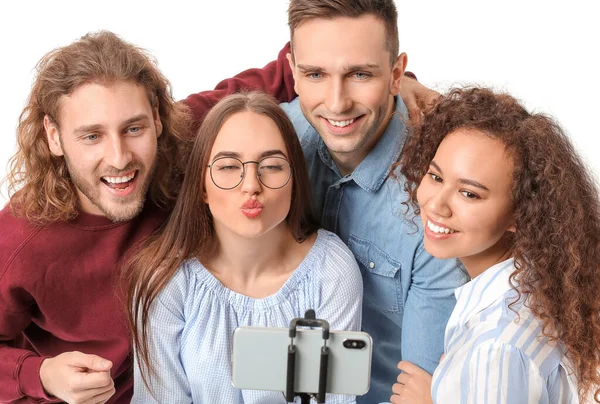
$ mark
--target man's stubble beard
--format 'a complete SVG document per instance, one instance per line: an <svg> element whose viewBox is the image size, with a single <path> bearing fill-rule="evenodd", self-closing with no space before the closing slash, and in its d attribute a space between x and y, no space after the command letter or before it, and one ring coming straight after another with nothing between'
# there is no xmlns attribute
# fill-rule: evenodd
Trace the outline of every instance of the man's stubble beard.
<svg viewBox="0 0 600 404"><path fill-rule="evenodd" d="M135 192L133 196L140 196L132 201L119 199L113 202L124 205L135 202L132 206L126 207L122 210L111 209L104 204L100 196L100 191L96 188L94 184L90 184L78 174L77 170L73 170L66 153L64 153L65 160L70 178L75 188L88 198L91 203L95 206L110 220L114 222L123 222L131 220L139 215L144 207L147 193L152 181L158 158L156 156L146 176L145 181ZM141 175L144 167L134 164L128 164L123 171L127 171L136 168L138 171L137 176ZM93 178L99 178L100 174L94 171ZM105 186L103 182L98 179L98 186Z"/></svg>

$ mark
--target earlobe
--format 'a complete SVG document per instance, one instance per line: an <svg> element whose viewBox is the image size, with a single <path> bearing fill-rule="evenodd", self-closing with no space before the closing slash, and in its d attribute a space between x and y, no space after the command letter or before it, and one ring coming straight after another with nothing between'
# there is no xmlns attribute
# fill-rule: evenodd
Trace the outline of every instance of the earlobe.
<svg viewBox="0 0 600 404"><path fill-rule="evenodd" d="M60 141L59 136L59 131L55 124L48 115L45 114L43 123L49 148L52 154L56 156L63 156L64 154Z"/></svg>
<svg viewBox="0 0 600 404"><path fill-rule="evenodd" d="M405 71L407 63L407 55L403 51L397 58L392 68L392 74L390 80L391 80L390 87L390 94L394 96L398 94L400 90L401 81Z"/></svg>
<svg viewBox="0 0 600 404"><path fill-rule="evenodd" d="M293 56L290 52L286 56L286 57L288 61L290 69L292 73L294 80L294 90L298 95L298 90L297 85L298 87L298 81L296 76L295 65L294 61Z"/></svg>

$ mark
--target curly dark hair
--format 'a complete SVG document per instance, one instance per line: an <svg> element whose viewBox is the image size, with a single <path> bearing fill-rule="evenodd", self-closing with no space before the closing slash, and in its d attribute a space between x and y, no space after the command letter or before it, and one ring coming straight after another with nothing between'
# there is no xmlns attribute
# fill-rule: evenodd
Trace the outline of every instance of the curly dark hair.
<svg viewBox="0 0 600 404"><path fill-rule="evenodd" d="M600 197L593 178L566 135L552 119L541 114L531 114L514 98L507 94L499 94L484 88L452 89L440 102L426 113L420 126L414 128L395 167L407 179L404 186L410 197L404 204L419 214L416 193L419 184L428 171L429 165L443 139L449 134L459 129L475 130L502 142L514 160L513 185L511 193L512 206L516 219L516 232L514 236L513 249L516 270L511 276L511 283L520 295L527 294L527 305L542 322L544 335L563 344L578 376L580 398L593 393L596 402L600 402L600 214Z"/></svg>

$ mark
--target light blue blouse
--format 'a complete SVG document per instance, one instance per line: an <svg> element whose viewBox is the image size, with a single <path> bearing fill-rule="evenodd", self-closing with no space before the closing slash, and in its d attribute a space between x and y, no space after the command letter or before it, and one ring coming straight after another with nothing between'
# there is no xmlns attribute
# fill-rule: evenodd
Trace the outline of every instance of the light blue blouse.
<svg viewBox="0 0 600 404"><path fill-rule="evenodd" d="M305 310L314 309L318 318L326 319L333 330L361 330L362 278L351 252L336 235L320 229L316 241L305 258L276 294L260 299L254 299L227 289L196 259L185 261L157 298L150 312L148 328L149 346L152 364L157 376L149 379L150 390L142 380L137 357L134 369L134 395L132 403L194 403L199 404L286 403L282 392L240 390L233 387L231 381L231 356L233 331L240 326L288 327L291 319L304 316ZM354 397L332 395L327 398L327 403L354 403Z"/></svg>

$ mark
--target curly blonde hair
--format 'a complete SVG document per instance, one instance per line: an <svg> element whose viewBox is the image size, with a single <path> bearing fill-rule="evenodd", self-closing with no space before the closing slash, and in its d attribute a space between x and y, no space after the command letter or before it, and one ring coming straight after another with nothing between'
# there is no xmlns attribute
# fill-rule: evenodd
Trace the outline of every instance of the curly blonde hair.
<svg viewBox="0 0 600 404"><path fill-rule="evenodd" d="M158 139L157 163L148 197L159 206L166 207L174 203L183 171L183 158L187 145L190 117L187 107L174 101L169 82L158 69L155 60L144 50L124 41L111 32L102 31L88 34L67 46L55 49L44 56L36 66L36 76L26 105L20 116L17 131L17 153L9 160L9 172L5 180L8 184L10 205L14 215L39 224L68 220L77 215L77 193L69 175L64 157L53 155L50 151L43 123L46 114L53 122L58 123L59 103L61 97L70 95L80 86L87 83L97 83L108 84L125 81L136 83L145 89L152 108L157 108L163 127L162 135Z"/></svg>
<svg viewBox="0 0 600 404"><path fill-rule="evenodd" d="M405 188L411 197L407 203L419 214L416 191L440 144L447 135L459 129L475 130L502 142L514 160L513 184L511 197L516 219L516 230L513 247L516 269L510 280L520 295L527 294L526 304L543 323L543 334L553 340L562 342L578 376L580 397L587 397L591 392L600 403L600 197L594 181L566 135L554 121L542 114L530 114L511 95L499 94L483 88L452 89L432 110L426 113L423 122L409 137L396 166L406 178ZM517 289L515 279L519 280Z"/></svg>

